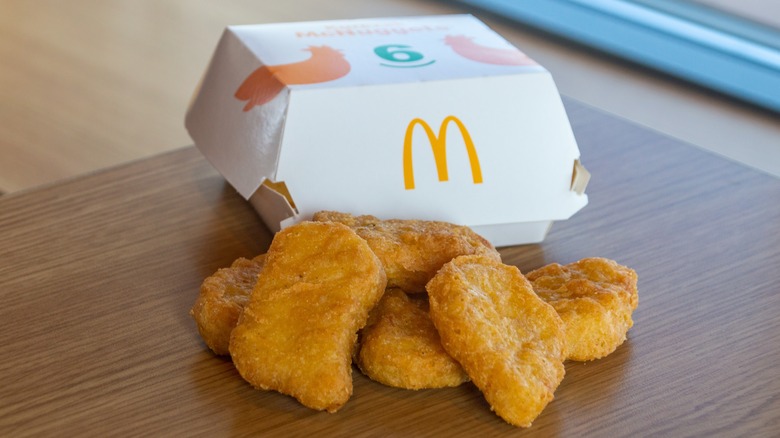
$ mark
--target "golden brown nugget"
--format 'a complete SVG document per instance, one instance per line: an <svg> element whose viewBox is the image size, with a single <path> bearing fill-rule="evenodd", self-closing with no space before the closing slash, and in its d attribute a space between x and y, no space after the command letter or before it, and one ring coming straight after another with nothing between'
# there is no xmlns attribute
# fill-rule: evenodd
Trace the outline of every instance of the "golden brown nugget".
<svg viewBox="0 0 780 438"><path fill-rule="evenodd" d="M307 407L335 413L352 395L352 354L358 330L365 325L369 312L381 298L386 286L386 277L379 261L365 242L344 224L305 222L282 230L275 236L267 254L266 262L248 303L231 335L229 350L235 365L242 377L257 388L277 391L294 397Z"/></svg>
<svg viewBox="0 0 780 438"><path fill-rule="evenodd" d="M577 262L562 266L556 262L526 274L537 294L556 309L566 325L567 359L579 361L587 361L601 358L611 353L625 341L627 332L633 325L632 314L638 303L637 280L636 272L611 260L603 258L586 258Z"/></svg>
<svg viewBox="0 0 780 438"><path fill-rule="evenodd" d="M370 313L368 323L361 333L356 361L361 371L371 379L389 386L411 389L439 388L457 386L468 380L468 376L460 365L444 350L438 333L430 317L428 309L428 301L425 296L409 297L401 289L393 288L387 290L377 306Z"/></svg>
<svg viewBox="0 0 780 438"><path fill-rule="evenodd" d="M200 292L190 312L196 323L199 333L208 347L217 355L229 355L228 350L230 335L237 323L239 316L249 299L265 260L265 253L252 259L240 258L234 261L230 267L221 269L205 279L200 288Z"/></svg>
<svg viewBox="0 0 780 438"><path fill-rule="evenodd" d="M565 340L563 322L553 308L534 293L530 283L516 267L505 265L485 256L461 256L446 264L427 286L430 299L430 313L446 351L460 363L496 413L509 423L517 426L528 427L552 399L554 392L564 377Z"/></svg>
<svg viewBox="0 0 780 438"><path fill-rule="evenodd" d="M424 292L426 284L445 263L460 255L482 254L500 262L500 255L488 241L467 227L444 222L415 220L381 220L371 215L355 216L350 214L328 211L315 213L313 220L338 222L350 226L366 241L382 262L387 274L389 287L397 287L408 293Z"/></svg>

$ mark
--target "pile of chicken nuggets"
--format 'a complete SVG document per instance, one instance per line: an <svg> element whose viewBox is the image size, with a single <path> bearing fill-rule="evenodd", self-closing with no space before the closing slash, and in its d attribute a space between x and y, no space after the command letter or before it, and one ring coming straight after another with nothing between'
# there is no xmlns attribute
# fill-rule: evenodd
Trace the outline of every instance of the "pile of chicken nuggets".
<svg viewBox="0 0 780 438"><path fill-rule="evenodd" d="M386 220L335 212L319 212L309 221L288 227L275 235L267 253L250 260L241 258L204 280L191 314L206 345L217 355L229 355L241 376L257 389L278 391L313 409L337 412L352 396L352 363L371 379L389 386L416 390L457 386L470 380L483 394L494 412L513 426L528 427L551 400L565 373L564 360L589 361L607 356L625 341L638 300L636 271L605 258L588 258L563 266L554 263L523 275L517 267L503 264L499 253L489 242L466 227L436 221Z"/></svg>

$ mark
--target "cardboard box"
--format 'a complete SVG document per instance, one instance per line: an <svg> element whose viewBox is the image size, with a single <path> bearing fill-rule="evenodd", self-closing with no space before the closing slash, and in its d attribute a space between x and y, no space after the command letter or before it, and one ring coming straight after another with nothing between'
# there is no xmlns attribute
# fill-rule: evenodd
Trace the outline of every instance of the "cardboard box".
<svg viewBox="0 0 780 438"><path fill-rule="evenodd" d="M252 203L272 231L309 218L318 210L333 210L391 218L441 220L470 226L497 246L542 242L553 221L566 219L588 203L584 190L588 175L579 163L580 154L551 74L471 15L457 15L234 26L227 27L186 115L186 127L197 146L238 192Z"/></svg>

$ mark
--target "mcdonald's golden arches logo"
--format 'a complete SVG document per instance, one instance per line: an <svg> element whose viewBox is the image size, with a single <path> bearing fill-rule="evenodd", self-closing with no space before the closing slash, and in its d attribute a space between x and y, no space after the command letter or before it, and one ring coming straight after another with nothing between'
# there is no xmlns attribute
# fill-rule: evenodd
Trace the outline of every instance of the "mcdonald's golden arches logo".
<svg viewBox="0 0 780 438"><path fill-rule="evenodd" d="M414 129L418 125L423 128L432 149L439 181L448 181L447 150L447 128L451 122L457 126L465 144L471 170L473 183L478 184L483 182L481 169L477 152L466 126L455 116L449 115L442 121L437 135L426 121L419 118L415 118L409 122L405 134L403 152L403 163L404 185L406 190L411 190L415 188L414 173L412 159L412 146Z"/></svg>

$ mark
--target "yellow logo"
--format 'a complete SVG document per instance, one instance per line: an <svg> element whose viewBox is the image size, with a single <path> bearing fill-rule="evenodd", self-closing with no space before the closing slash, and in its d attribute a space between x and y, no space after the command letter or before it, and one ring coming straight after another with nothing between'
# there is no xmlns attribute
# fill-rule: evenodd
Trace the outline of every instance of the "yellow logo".
<svg viewBox="0 0 780 438"><path fill-rule="evenodd" d="M414 174L412 160L412 140L414 129L418 124L423 128L433 151L439 181L448 181L448 175L446 141L447 129L451 121L457 126L464 141L471 169L474 184L479 184L483 182L479 159L471 137L466 127L457 117L450 115L443 120L440 126L438 137L427 122L419 118L415 118L408 124L405 135L403 153L403 169L405 190L415 189Z"/></svg>

